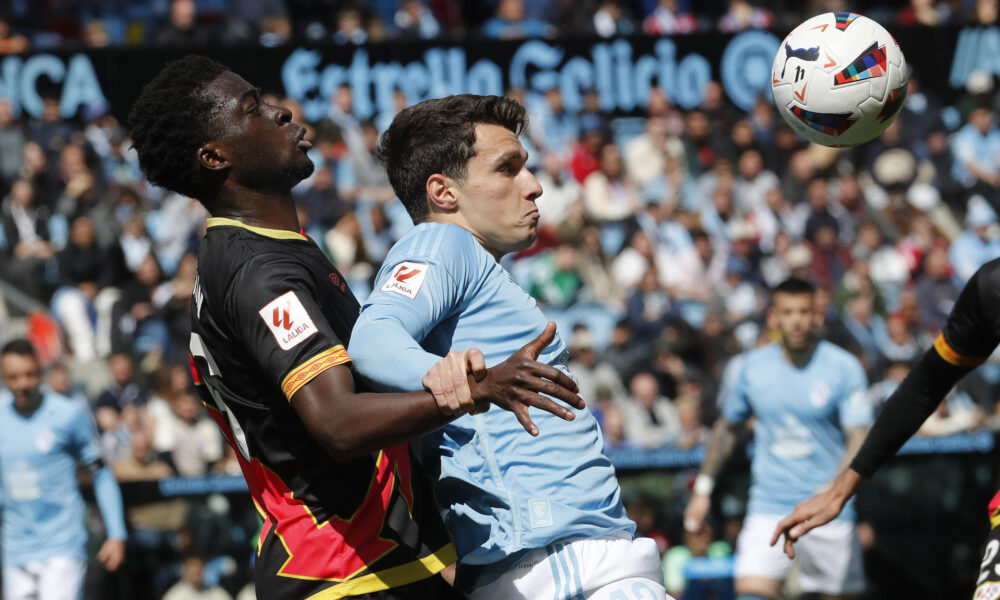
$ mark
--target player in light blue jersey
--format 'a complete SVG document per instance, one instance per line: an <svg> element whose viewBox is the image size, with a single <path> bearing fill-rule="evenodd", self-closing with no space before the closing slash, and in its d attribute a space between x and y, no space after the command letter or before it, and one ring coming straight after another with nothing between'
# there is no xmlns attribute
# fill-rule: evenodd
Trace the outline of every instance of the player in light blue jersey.
<svg viewBox="0 0 1000 600"><path fill-rule="evenodd" d="M745 523L737 542L735 571L737 600L775 599L792 562L780 549L769 546L771 534L780 518L843 470L860 447L873 418L864 370L857 358L835 345L817 338L813 332L815 288L804 280L792 278L774 288L771 317L781 334L781 341L755 349L733 360L740 360L721 391L722 414L713 427L707 453L685 514L685 528L696 531L704 528L715 477L732 450L739 431L751 417L756 417L750 496ZM835 598L860 593L864 587L860 548L854 526L853 505L843 512L838 523L815 531L823 537L803 538L798 558L801 590Z"/></svg>
<svg viewBox="0 0 1000 600"><path fill-rule="evenodd" d="M381 140L379 151L394 189L416 224L389 253L352 334L349 352L358 375L381 390L401 390L424 386L423 376L442 356L478 348L491 368L551 326L529 295L517 286L498 261L503 255L527 247L535 239L538 214L534 201L543 191L525 164L527 156L517 137L524 125L524 108L510 99L467 95L423 102L399 113ZM539 410L531 413L538 426L527 433L515 414L490 407L484 412L463 416L423 438L420 455L434 478L434 494L459 553L456 585L476 600L611 598L629 600L665 598L657 550L651 539L633 539L635 526L626 516L613 466L602 451L603 442L597 422L587 408L575 409L572 421ZM568 373L565 344L557 335L538 357L537 361ZM458 389L467 384L465 363L457 363Z"/></svg>
<svg viewBox="0 0 1000 600"><path fill-rule="evenodd" d="M82 597L86 565L87 532L84 523L84 503L77 485L77 464L83 465L93 476L95 494L108 536L98 552L98 559L110 571L116 570L124 558L126 533L120 491L110 469L103 464L93 422L71 400L54 393L40 391L41 371L34 349L27 340L9 341L0 351L0 367L6 389L0 401L0 511L2 518L3 597L8 600L74 600Z"/></svg>

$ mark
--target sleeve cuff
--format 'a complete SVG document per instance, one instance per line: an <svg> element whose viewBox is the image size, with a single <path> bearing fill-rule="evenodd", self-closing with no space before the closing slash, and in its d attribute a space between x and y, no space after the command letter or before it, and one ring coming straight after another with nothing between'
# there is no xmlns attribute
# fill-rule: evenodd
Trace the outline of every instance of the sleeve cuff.
<svg viewBox="0 0 1000 600"><path fill-rule="evenodd" d="M288 400L300 389L321 373L329 368L346 363L351 360L345 348L341 345L337 345L314 356L292 370L284 379L281 384L282 391Z"/></svg>
<svg viewBox="0 0 1000 600"><path fill-rule="evenodd" d="M956 351L950 346L945 338L943 332L937 336L934 343L934 347L939 356L947 362L953 365L961 367L975 367L985 362L987 357L976 357L966 356Z"/></svg>

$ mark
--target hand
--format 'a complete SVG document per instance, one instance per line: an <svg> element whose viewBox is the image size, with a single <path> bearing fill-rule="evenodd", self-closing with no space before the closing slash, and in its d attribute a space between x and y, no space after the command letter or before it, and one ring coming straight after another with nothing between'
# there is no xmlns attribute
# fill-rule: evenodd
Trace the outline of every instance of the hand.
<svg viewBox="0 0 1000 600"><path fill-rule="evenodd" d="M810 530L830 522L839 515L847 501L853 494L861 480L861 475L849 468L827 490L816 494L804 502L797 505L792 514L781 520L773 533L770 545L774 546L783 534L785 538L784 547L785 554L790 558L795 558L794 542Z"/></svg>
<svg viewBox="0 0 1000 600"><path fill-rule="evenodd" d="M694 533L702 532L706 526L705 520L708 515L711 505L711 500L710 496L702 494L692 494L691 498L684 512L684 516L683 521L685 530Z"/></svg>
<svg viewBox="0 0 1000 600"><path fill-rule="evenodd" d="M583 399L577 394L578 386L568 375L556 368L536 361L539 353L553 341L556 329L555 323L549 322L542 334L524 346L503 362L488 370L484 378L470 381L473 400L487 400L501 408L513 412L524 428L533 436L538 436L538 429L529 416L529 405L544 410L568 421L575 419L575 413L547 398L543 394L556 398L577 409L582 409L585 405Z"/></svg>
<svg viewBox="0 0 1000 600"><path fill-rule="evenodd" d="M422 385L432 393L442 413L449 416L457 416L468 413L482 412L489 408L487 402L478 403L472 398L468 375L471 373L475 380L482 380L486 375L485 358L480 350L474 348L449 353L435 364L422 378Z"/></svg>
<svg viewBox="0 0 1000 600"><path fill-rule="evenodd" d="M102 545L97 554L97 558L108 572L113 572L118 569L123 562L125 557L125 540L108 538Z"/></svg>

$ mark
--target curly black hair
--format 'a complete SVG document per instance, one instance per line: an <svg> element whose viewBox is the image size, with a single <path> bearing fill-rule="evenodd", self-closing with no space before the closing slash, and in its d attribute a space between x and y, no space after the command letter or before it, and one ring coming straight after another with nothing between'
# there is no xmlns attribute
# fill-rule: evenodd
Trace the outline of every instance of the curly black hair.
<svg viewBox="0 0 1000 600"><path fill-rule="evenodd" d="M166 65L143 89L128 118L133 146L138 153L140 166L151 183L190 197L201 199L204 186L197 167L196 150L211 137L208 121L213 104L201 93L205 87L223 72L230 71L225 65L203 56L189 55Z"/></svg>

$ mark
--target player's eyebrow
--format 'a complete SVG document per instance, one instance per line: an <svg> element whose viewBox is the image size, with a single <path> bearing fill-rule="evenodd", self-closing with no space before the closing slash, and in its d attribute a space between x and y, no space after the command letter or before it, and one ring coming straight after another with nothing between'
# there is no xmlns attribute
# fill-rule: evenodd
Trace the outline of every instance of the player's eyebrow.
<svg viewBox="0 0 1000 600"><path fill-rule="evenodd" d="M526 164L528 156L527 151L522 150L512 149L500 155L493 161L494 165L498 166L512 159L523 159L522 162Z"/></svg>
<svg viewBox="0 0 1000 600"><path fill-rule="evenodd" d="M248 97L256 99L262 95L262 91L260 87L253 87L241 94L238 100L238 104L242 104Z"/></svg>

